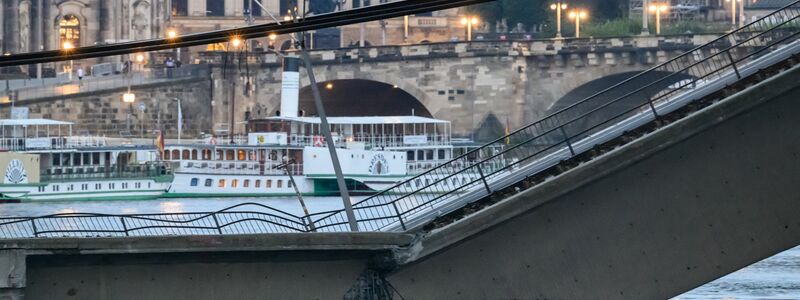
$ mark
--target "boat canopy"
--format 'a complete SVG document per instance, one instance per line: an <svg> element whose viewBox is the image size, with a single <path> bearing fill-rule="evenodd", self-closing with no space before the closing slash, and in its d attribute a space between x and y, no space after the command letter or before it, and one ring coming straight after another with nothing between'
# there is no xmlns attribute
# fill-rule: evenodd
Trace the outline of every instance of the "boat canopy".
<svg viewBox="0 0 800 300"><path fill-rule="evenodd" d="M44 126L67 125L72 125L75 123L62 121L47 119L0 119L0 126Z"/></svg>

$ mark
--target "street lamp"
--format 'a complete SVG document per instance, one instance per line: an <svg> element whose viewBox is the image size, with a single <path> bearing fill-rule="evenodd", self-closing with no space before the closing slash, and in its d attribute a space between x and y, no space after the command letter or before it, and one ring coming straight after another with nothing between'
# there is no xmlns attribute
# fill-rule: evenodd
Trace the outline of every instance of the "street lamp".
<svg viewBox="0 0 800 300"><path fill-rule="evenodd" d="M65 53L65 54L69 54L75 47L73 43L70 41L66 41L62 43L62 48ZM69 64L68 79L71 81L73 78L72 72L73 70L73 61L74 60L70 59Z"/></svg>
<svg viewBox="0 0 800 300"><path fill-rule="evenodd" d="M463 17L461 21L462 25L466 25L467 27L467 41L472 41L472 36L473 26L478 25L480 21L477 17L471 17L467 16L469 17Z"/></svg>
<svg viewBox="0 0 800 300"><path fill-rule="evenodd" d="M661 22L661 14L668 11L669 10L669 6L665 3L654 3L649 6L649 10L651 13L655 13L656 17L656 35L660 35L661 31L660 20Z"/></svg>
<svg viewBox="0 0 800 300"><path fill-rule="evenodd" d="M743 10L743 4L742 0L727 0L725 1L731 3L731 7L732 25L733 29L737 29L737 2L742 5L741 6L742 10Z"/></svg>
<svg viewBox="0 0 800 300"><path fill-rule="evenodd" d="M551 10L555 10L556 12L556 24L557 28L556 37L558 39L562 38L561 29L561 24L562 10L564 10L568 8L567 4L559 2L560 3L555 3L550 6Z"/></svg>
<svg viewBox="0 0 800 300"><path fill-rule="evenodd" d="M169 29L167 32L167 39L171 41L174 41L178 36L178 32L174 29ZM177 48L176 49L176 60L179 61L181 60L181 48L179 47Z"/></svg>
<svg viewBox="0 0 800 300"><path fill-rule="evenodd" d="M135 101L135 94L132 93L129 88L128 92L123 94L122 98L123 102L129 104L129 108L126 120L128 133L132 132L131 131L131 117L133 110L133 106L132 106Z"/></svg>
<svg viewBox="0 0 800 300"><path fill-rule="evenodd" d="M237 48L242 44L242 40L240 38L236 37L235 37L231 39L231 45L235 48Z"/></svg>
<svg viewBox="0 0 800 300"><path fill-rule="evenodd" d="M572 10L569 14L569 18L575 20L576 24L576 38L580 38L580 25L581 19L584 19L588 17L588 13L585 10L581 9L575 9L577 10Z"/></svg>

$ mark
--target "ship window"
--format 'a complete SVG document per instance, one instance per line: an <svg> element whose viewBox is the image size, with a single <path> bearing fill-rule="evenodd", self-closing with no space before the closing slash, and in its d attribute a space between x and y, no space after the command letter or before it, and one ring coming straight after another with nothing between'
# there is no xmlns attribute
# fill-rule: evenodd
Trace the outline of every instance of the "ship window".
<svg viewBox="0 0 800 300"><path fill-rule="evenodd" d="M93 164L100 164L100 154L99 152L95 152L93 153L92 154L92 158Z"/></svg>
<svg viewBox="0 0 800 300"><path fill-rule="evenodd" d="M261 185L261 180L255 180L255 188L259 188Z"/></svg>
<svg viewBox="0 0 800 300"><path fill-rule="evenodd" d="M198 152L195 148L193 151L192 149L191 155L191 159L194 160L198 160Z"/></svg>
<svg viewBox="0 0 800 300"><path fill-rule="evenodd" d="M417 160L422 160L426 159L424 157L424 151L422 150L418 150L417 153Z"/></svg>
<svg viewBox="0 0 800 300"><path fill-rule="evenodd" d="M180 151L178 150L172 150L172 159L175 160L180 160Z"/></svg>
<svg viewBox="0 0 800 300"><path fill-rule="evenodd" d="M231 182L231 186L232 188L236 188L238 185L238 179L233 179Z"/></svg>
<svg viewBox="0 0 800 300"><path fill-rule="evenodd" d="M203 160L211 160L211 150L207 149L203 149L202 151L203 155Z"/></svg>
<svg viewBox="0 0 800 300"><path fill-rule="evenodd" d="M241 161L245 161L247 159L246 156L246 151L244 150L238 150L237 157L238 160Z"/></svg>
<svg viewBox="0 0 800 300"><path fill-rule="evenodd" d="M287 181L287 186L288 188L292 188L293 186L293 185L291 180Z"/></svg>
<svg viewBox="0 0 800 300"><path fill-rule="evenodd" d="M83 164L86 165L91 165L90 157L90 153L83 153Z"/></svg>
<svg viewBox="0 0 800 300"><path fill-rule="evenodd" d="M224 158L223 151L221 150L216 150L216 160L223 160Z"/></svg>
<svg viewBox="0 0 800 300"><path fill-rule="evenodd" d="M434 154L433 150L427 150L426 153L426 159L429 160L433 160L434 158Z"/></svg>
<svg viewBox="0 0 800 300"><path fill-rule="evenodd" d="M272 186L272 180L266 180L266 184L265 187L267 188L271 188Z"/></svg>
<svg viewBox="0 0 800 300"><path fill-rule="evenodd" d="M414 151L407 151L408 160L415 160L415 158Z"/></svg>
<svg viewBox="0 0 800 300"><path fill-rule="evenodd" d="M182 159L185 160L189 160L190 158L190 151L188 150L183 150L182 153Z"/></svg>
<svg viewBox="0 0 800 300"><path fill-rule="evenodd" d="M194 186L193 187L198 185L198 183L199 179L197 178L192 178L190 184L190 186Z"/></svg>
<svg viewBox="0 0 800 300"><path fill-rule="evenodd" d="M73 156L73 165L77 166L81 165L81 155L76 153L76 154L71 155Z"/></svg>
<svg viewBox="0 0 800 300"><path fill-rule="evenodd" d="M439 151L438 149L438 159L442 160L445 159L445 151L444 149L440 149Z"/></svg>
<svg viewBox="0 0 800 300"><path fill-rule="evenodd" d="M102 185L98 183L98 184L95 185L95 190L100 190L102 189Z"/></svg>
<svg viewBox="0 0 800 300"><path fill-rule="evenodd" d="M212 179L206 179L205 182L205 186L207 187L211 187L212 185L212 181L213 183Z"/></svg>
<svg viewBox="0 0 800 300"><path fill-rule="evenodd" d="M226 160L232 160L236 159L234 157L234 150L227 150L226 153Z"/></svg>
<svg viewBox="0 0 800 300"><path fill-rule="evenodd" d="M166 160L171 160L170 156L170 152L169 150L165 150L163 153L163 159Z"/></svg>
<svg viewBox="0 0 800 300"><path fill-rule="evenodd" d="M283 181L281 180L277 180L277 188L282 188L282 185Z"/></svg>
<svg viewBox="0 0 800 300"><path fill-rule="evenodd" d="M219 188L224 188L225 186L225 179L220 179L218 185Z"/></svg>
<svg viewBox="0 0 800 300"><path fill-rule="evenodd" d="M243 182L243 186L244 188L248 188L249 186L250 181L249 179L245 179Z"/></svg>
<svg viewBox="0 0 800 300"><path fill-rule="evenodd" d="M52 158L53 164L53 166L59 166L61 165L61 161L60 154L56 153L57 154L53 154Z"/></svg>

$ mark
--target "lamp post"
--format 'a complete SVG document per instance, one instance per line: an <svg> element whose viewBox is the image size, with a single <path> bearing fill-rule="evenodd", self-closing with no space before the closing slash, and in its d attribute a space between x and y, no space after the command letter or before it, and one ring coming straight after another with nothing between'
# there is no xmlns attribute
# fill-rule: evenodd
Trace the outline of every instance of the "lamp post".
<svg viewBox="0 0 800 300"><path fill-rule="evenodd" d="M467 41L472 41L472 38L473 26L478 25L480 21L477 17L472 17L466 16L468 17L463 17L461 21L462 25L466 25L467 31Z"/></svg>
<svg viewBox="0 0 800 300"><path fill-rule="evenodd" d="M560 2L552 4L551 3L550 9L556 11L556 28L557 26L556 38L558 39L562 38L561 28L561 24L562 10L564 10L568 8L567 4Z"/></svg>
<svg viewBox="0 0 800 300"><path fill-rule="evenodd" d="M74 49L74 46L71 41L66 41L62 44L62 48L66 55ZM69 66L68 79L71 81L73 78L72 72L73 70L73 61L71 58L69 61Z"/></svg>
<svg viewBox="0 0 800 300"><path fill-rule="evenodd" d="M740 0L726 0L727 3L728 1L731 5L731 14L732 20L731 18L732 25L732 29L736 30L737 26L737 2L739 2L742 6L742 11L743 9L743 2Z"/></svg>
<svg viewBox="0 0 800 300"><path fill-rule="evenodd" d="M178 36L178 32L174 29L169 29L167 32L167 37L170 41L174 41ZM181 60L181 48L179 47L177 48L176 49L176 60L179 61Z"/></svg>
<svg viewBox="0 0 800 300"><path fill-rule="evenodd" d="M661 14L668 11L669 10L669 6L665 3L654 3L649 6L649 10L651 13L655 13L656 17L656 35L660 35L661 31Z"/></svg>
<svg viewBox="0 0 800 300"><path fill-rule="evenodd" d="M649 23L647 10L648 4L648 0L643 0L642 5L642 31L641 36L645 36L649 35Z"/></svg>
<svg viewBox="0 0 800 300"><path fill-rule="evenodd" d="M588 13L585 10L581 9L577 9L570 12L569 15L570 18L575 20L576 24L576 38L580 38L580 25L581 19L584 19L588 17Z"/></svg>
<svg viewBox="0 0 800 300"><path fill-rule="evenodd" d="M135 101L135 94L131 93L130 88L129 86L128 92L123 94L122 98L123 102L129 104L129 108L126 122L127 124L127 130L130 135L131 125L131 117L133 110L133 106L132 106Z"/></svg>

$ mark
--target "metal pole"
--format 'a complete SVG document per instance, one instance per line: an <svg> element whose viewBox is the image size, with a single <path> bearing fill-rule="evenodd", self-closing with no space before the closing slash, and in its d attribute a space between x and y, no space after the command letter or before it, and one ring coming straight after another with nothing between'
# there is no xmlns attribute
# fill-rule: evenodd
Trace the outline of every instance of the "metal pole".
<svg viewBox="0 0 800 300"><path fill-rule="evenodd" d="M349 225L351 231L360 231L357 224L347 188L343 175L333 139L330 130L330 128L315 77L310 57L306 49L305 45L301 45L301 51L310 82L311 87L317 111L321 121L321 129L326 140L327 145L333 165L342 199L348 219Z"/></svg>
<svg viewBox="0 0 800 300"><path fill-rule="evenodd" d="M177 121L178 121L177 127L178 131L178 144L181 144L182 127L182 123L183 119L182 116L182 112L181 99L177 99L178 105L178 116L180 116Z"/></svg>
<svg viewBox="0 0 800 300"><path fill-rule="evenodd" d="M643 0L642 5L642 31L641 35L645 35L643 36L649 35L649 28L648 22L649 24L647 9L648 4L648 0Z"/></svg>
<svg viewBox="0 0 800 300"><path fill-rule="evenodd" d="M288 175L302 208L304 212L305 216L308 221L309 227L312 232L316 231L316 229L313 220L311 220L309 210L308 210L301 193L294 179L291 169L292 165L295 161L293 160L287 160L283 165L278 167L284 167L287 174Z"/></svg>

